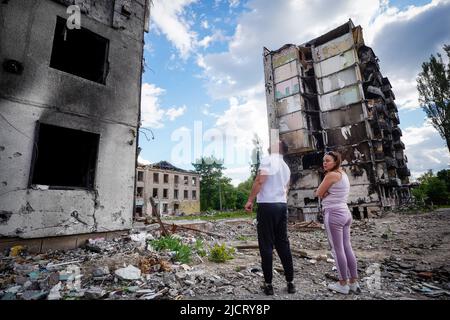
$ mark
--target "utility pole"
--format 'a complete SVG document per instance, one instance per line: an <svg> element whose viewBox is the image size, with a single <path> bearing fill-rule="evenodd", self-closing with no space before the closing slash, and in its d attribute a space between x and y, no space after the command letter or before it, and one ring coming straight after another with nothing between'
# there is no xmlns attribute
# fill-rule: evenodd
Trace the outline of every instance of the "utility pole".
<svg viewBox="0 0 450 320"><path fill-rule="evenodd" d="M219 197L220 211L222 211L222 205L221 190L221 182L219 177Z"/></svg>

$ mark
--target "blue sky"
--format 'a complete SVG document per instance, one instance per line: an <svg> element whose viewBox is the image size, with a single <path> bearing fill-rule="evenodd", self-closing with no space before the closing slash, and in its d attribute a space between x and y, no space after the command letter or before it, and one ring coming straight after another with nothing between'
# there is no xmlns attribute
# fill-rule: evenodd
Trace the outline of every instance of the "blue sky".
<svg viewBox="0 0 450 320"><path fill-rule="evenodd" d="M426 120L425 115L418 105L415 79L423 62L433 53L441 50L444 43L450 43L450 1L392 1L364 0L357 2L346 0L337 1L323 0L312 1L294 0L273 1L267 0L211 0L207 1L185 0L154 0L150 31L145 37L145 69L142 92L142 115L143 127L151 129L156 139L149 141L140 133L140 161L145 163L165 160L185 169L192 169L190 163L200 156L214 154L218 157L225 157L226 174L236 183L248 178L252 139L256 133L267 148L268 136L263 76L262 48L276 49L287 43L300 44L352 19L355 25L362 25L366 44L372 47L379 58L382 71L391 81L396 98L410 170L416 176L429 169L438 170L450 166L450 156L444 142ZM151 135L147 130L143 130L150 139Z"/></svg>

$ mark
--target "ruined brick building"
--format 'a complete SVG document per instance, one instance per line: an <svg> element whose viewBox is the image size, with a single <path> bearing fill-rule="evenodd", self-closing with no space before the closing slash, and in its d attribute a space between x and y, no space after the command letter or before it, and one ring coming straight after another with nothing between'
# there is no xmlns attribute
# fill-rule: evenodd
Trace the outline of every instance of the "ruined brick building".
<svg viewBox="0 0 450 320"><path fill-rule="evenodd" d="M132 228L137 152L137 135L140 119L140 101L144 38L150 15L150 0L17 0L0 2L0 235L1 239L37 238L85 234L85 238ZM34 242L35 250L62 239L75 245L83 241L81 236L50 238ZM69 28L70 5L76 5L81 13L80 28Z"/></svg>
<svg viewBox="0 0 450 320"><path fill-rule="evenodd" d="M348 205L356 218L367 217L398 205L410 196L409 181L410 172L407 166L407 159L404 153L404 145L401 140L402 132L399 126L398 110L394 101L395 97L388 79L381 74L378 59L372 49L364 44L361 26L355 27L350 19L349 22L317 38L300 45L288 44L275 51L271 51L265 48L263 53L265 76L267 109L269 129L278 129L281 139L287 143L290 150L286 160L292 171L292 185L289 195L288 205L291 218L315 220L320 209L319 199L314 196L314 191L323 179L322 159L325 151L336 150L343 154L343 168L350 178L351 188Z"/></svg>
<svg viewBox="0 0 450 320"><path fill-rule="evenodd" d="M152 206L150 198L153 199L155 208L160 215L176 215L198 213L200 212L200 176L194 171L184 170L176 167L166 161L160 161L160 162L148 165L139 165L137 169L136 208L136 217L141 217L145 215L152 215Z"/></svg>

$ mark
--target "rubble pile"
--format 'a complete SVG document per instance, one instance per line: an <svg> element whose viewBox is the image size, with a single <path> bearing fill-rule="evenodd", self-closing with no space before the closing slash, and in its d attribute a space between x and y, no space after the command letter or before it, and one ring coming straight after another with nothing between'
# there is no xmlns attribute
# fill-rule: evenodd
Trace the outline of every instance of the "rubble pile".
<svg viewBox="0 0 450 320"><path fill-rule="evenodd" d="M298 292L292 295L287 293L282 266L274 250L274 281L275 295L270 297L264 296L260 288L263 281L254 220L248 219L210 222L209 232L194 229L178 229L172 236L193 247L200 239L206 253L216 242L236 249L233 259L223 263L216 263L194 250L189 264L176 261L176 253L169 250L158 251L150 244L161 237L161 231L157 224L133 230L127 235L109 241L103 238L89 239L82 248L64 251L49 251L39 254L28 254L26 247L16 246L0 254L0 300L30 300L103 299L107 300L194 299L450 299L449 229L450 209L446 211L412 215L391 215L378 219L355 220L352 227L352 243L357 257L362 291L360 295L340 295L327 289L329 281L337 281L335 262L331 254L323 226L316 223L290 223L288 227L294 262L295 278Z"/></svg>

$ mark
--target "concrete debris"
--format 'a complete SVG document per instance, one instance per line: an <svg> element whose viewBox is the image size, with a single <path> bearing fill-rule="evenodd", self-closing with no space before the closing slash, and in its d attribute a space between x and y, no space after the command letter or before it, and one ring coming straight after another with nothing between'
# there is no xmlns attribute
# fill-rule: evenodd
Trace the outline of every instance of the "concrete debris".
<svg viewBox="0 0 450 320"><path fill-rule="evenodd" d="M215 220L211 232L221 234L221 238L180 228L174 236L193 248L197 239L203 241L205 251L219 241L236 248L235 258L224 263L214 263L204 256L202 260L194 259L188 263L181 263L168 251L150 251L141 244L161 236L159 228L148 225L136 232L113 239L97 239L87 242L100 248L100 252L87 247L64 251L51 250L41 254L29 254L25 248L13 257L7 249L0 257L0 300L34 300L43 299L54 300L93 299L116 300L241 299L239 300L266 298L260 289L263 278L256 238L256 227L248 219L237 223ZM338 280L338 276L325 231L320 228L305 230L290 227L288 232L293 254L296 285L302 289L292 296L285 289L284 271L276 253L274 253L274 283L277 299L449 299L450 279L449 251L445 241L450 217L449 212L397 216L391 215L378 219L354 220L352 227L352 241L357 258L362 291L360 295L339 296L327 290L327 284ZM391 236L385 240L381 236L386 230L386 225L391 225Z"/></svg>
<svg viewBox="0 0 450 320"><path fill-rule="evenodd" d="M115 275L121 279L126 280L135 280L140 279L141 275L141 270L131 265L130 265L125 268L122 268L115 271Z"/></svg>

